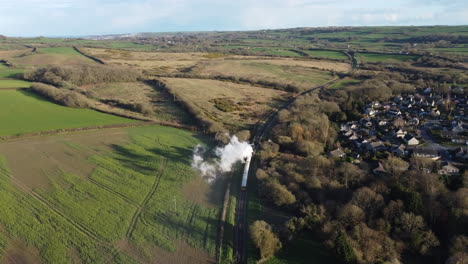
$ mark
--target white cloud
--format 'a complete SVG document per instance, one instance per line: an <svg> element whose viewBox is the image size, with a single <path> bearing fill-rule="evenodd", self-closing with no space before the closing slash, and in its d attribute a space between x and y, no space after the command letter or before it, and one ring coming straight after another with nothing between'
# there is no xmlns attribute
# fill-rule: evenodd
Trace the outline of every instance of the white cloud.
<svg viewBox="0 0 468 264"><path fill-rule="evenodd" d="M0 34L15 35L64 35L118 33L149 31L219 30L281 28L307 26L410 25L447 24L468 24L468 2L461 0L446 1L438 0L395 0L391 1L359 0L354 1L334 0L241 0L234 1L220 0L16 0L0 0Z"/></svg>

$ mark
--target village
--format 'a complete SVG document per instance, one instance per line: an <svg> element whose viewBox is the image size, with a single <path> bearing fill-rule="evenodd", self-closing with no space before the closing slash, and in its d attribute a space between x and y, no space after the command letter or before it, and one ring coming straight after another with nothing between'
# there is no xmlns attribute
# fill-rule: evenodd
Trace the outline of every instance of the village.
<svg viewBox="0 0 468 264"><path fill-rule="evenodd" d="M454 175L459 175L464 171L468 157L468 126L466 112L468 102L466 93L454 93L444 96L434 93L430 87L416 93L397 96L385 102L373 101L364 108L361 119L340 124L339 147L329 153L329 157L342 158L354 163L359 163L363 160L372 161L375 165L373 172L377 174L386 174L385 170L381 165L380 160L390 155L409 160L413 157L435 161L436 167L427 169L428 173L432 172L447 176Z"/></svg>

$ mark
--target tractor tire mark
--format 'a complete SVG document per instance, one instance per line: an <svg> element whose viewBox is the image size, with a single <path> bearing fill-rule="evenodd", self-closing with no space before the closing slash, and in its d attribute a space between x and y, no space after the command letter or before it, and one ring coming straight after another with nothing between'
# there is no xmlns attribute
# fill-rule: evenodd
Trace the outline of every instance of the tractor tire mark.
<svg viewBox="0 0 468 264"><path fill-rule="evenodd" d="M146 196L143 202L137 209L127 230L126 235L127 238L130 239L132 235L138 220L141 216L143 210L146 206L156 191L160 183L162 177L168 164L168 158L164 157L163 162L158 174L158 177L155 177L155 180L150 190ZM169 149L168 146L161 143L159 138L157 138L158 143L162 146L167 150Z"/></svg>
<svg viewBox="0 0 468 264"><path fill-rule="evenodd" d="M93 239L94 241L106 246L109 247L105 239L91 230L85 226L76 222L58 209L54 205L50 204L47 200L37 193L26 186L18 180L13 177L10 177L9 173L2 169L0 169L0 173L1 172L17 186L23 191L28 194L33 198L44 206L48 208L84 234Z"/></svg>
<svg viewBox="0 0 468 264"><path fill-rule="evenodd" d="M116 191L115 191L101 183L91 178L88 178L88 181L97 186L119 197L130 204L138 208L139 207L141 206L137 204L137 203L126 196Z"/></svg>

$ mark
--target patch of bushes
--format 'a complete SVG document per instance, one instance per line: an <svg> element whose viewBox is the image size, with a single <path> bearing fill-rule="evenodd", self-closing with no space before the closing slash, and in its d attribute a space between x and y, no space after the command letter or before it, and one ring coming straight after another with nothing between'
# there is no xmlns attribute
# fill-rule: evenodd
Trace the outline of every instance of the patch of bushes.
<svg viewBox="0 0 468 264"><path fill-rule="evenodd" d="M47 98L59 104L70 107L79 108L92 108L94 105L92 101L85 96L79 93L72 90L62 89L57 88L53 86L40 83L33 83L30 89L34 92Z"/></svg>
<svg viewBox="0 0 468 264"><path fill-rule="evenodd" d="M23 78L30 81L46 83L51 85L65 87L73 85L81 86L82 85L115 82L134 82L141 78L142 74L135 70L126 67L103 65L65 65L61 66L50 66L38 69L34 71L23 74Z"/></svg>
<svg viewBox="0 0 468 264"><path fill-rule="evenodd" d="M153 108L150 104L146 103L130 103L119 100L99 100L102 102L106 104L129 110L135 112L141 113L147 115L152 115L155 113Z"/></svg>
<svg viewBox="0 0 468 264"><path fill-rule="evenodd" d="M234 102L231 99L227 98L215 98L208 101L215 104L215 107L221 111L226 112L231 112L241 110L241 108Z"/></svg>

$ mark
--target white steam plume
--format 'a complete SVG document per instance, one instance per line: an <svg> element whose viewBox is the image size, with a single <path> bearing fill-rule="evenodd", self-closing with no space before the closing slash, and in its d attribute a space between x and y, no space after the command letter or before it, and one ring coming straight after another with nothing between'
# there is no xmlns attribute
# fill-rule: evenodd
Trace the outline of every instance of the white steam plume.
<svg viewBox="0 0 468 264"><path fill-rule="evenodd" d="M253 152L252 146L247 142L240 142L236 136L232 136L228 144L223 147L217 147L215 151L216 158L212 160L204 160L203 156L206 151L199 145L196 146L193 153L192 167L198 169L206 179L210 182L216 179L217 175L222 173L231 171L234 164L239 161L244 162L246 158L251 157Z"/></svg>

